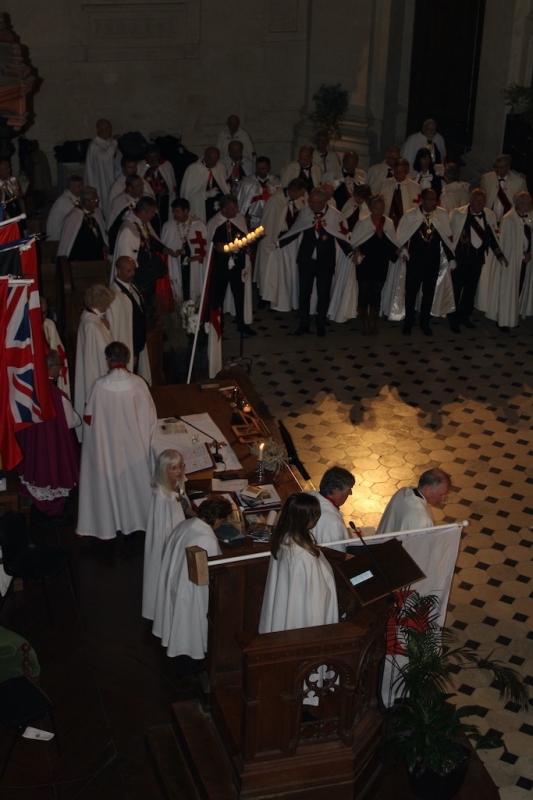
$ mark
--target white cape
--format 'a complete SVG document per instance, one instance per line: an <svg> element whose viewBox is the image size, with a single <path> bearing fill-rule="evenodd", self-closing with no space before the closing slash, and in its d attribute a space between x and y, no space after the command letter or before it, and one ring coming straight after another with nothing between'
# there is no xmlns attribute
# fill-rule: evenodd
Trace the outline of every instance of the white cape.
<svg viewBox="0 0 533 800"><path fill-rule="evenodd" d="M186 553L186 547L198 546L206 550L209 557L222 554L215 534L210 526L198 518L181 522L169 539L164 549L157 593L153 627L152 632L161 639L161 644L166 647L168 656L188 655L195 660L203 659L207 649L208 627L207 617L209 597L209 586L199 586L189 580Z"/></svg>
<svg viewBox="0 0 533 800"><path fill-rule="evenodd" d="M63 225L57 253L58 256L69 256L83 221L84 211L78 207L73 207L65 219ZM98 207L94 212L94 216L103 238L105 244L108 244L107 232L101 210Z"/></svg>
<svg viewBox="0 0 533 800"><path fill-rule="evenodd" d="M211 171L200 160L189 165L184 174L180 191L181 197L188 199L190 206L190 213L205 222L206 220L206 188L210 171L223 194L229 193L229 185L226 179L226 170L223 164L219 161Z"/></svg>
<svg viewBox="0 0 533 800"><path fill-rule="evenodd" d="M495 271L493 283L490 290L486 315L490 319L495 320L500 327L516 327L519 322L519 282L524 250L524 225L515 208L514 208L502 218L500 230L500 238L501 248L509 263L508 267L499 264Z"/></svg>
<svg viewBox="0 0 533 800"><path fill-rule="evenodd" d="M113 336L103 323L100 315L86 309L82 312L77 335L74 392L74 407L78 414L83 418L85 404L87 396L95 381L107 373L108 368L104 353L105 347L113 341ZM83 432L78 429L79 439Z"/></svg>
<svg viewBox="0 0 533 800"><path fill-rule="evenodd" d="M61 233L64 222L69 213L73 210L74 206L78 198L66 189L55 201L50 210L46 223L46 229L47 241L59 241L61 237Z"/></svg>
<svg viewBox="0 0 533 800"><path fill-rule="evenodd" d="M323 553L317 557L297 544L281 545L276 559L271 556L258 629L260 634L337 623L339 618L335 580L332 568Z"/></svg>
<svg viewBox="0 0 533 800"><path fill-rule="evenodd" d="M173 492L168 497L159 486L153 488L148 513L148 519L145 538L142 601L142 616L147 619L153 620L155 611L156 598L164 547L177 525L185 519L179 495Z"/></svg>
<svg viewBox="0 0 533 800"><path fill-rule="evenodd" d="M121 342L127 346L130 352L130 359L128 363L128 369L133 372L133 341L132 304L130 300L119 287L115 281L109 286L115 294L115 298L110 307L106 313L110 323L112 339ZM147 344L138 356L138 367L137 374L145 380L151 386L151 372L147 348Z"/></svg>
<svg viewBox="0 0 533 800"><path fill-rule="evenodd" d="M376 532L378 534L407 530L416 530L420 528L430 527L434 525L426 499L417 496L414 491L414 487L404 487L397 491L390 500L385 509Z"/></svg>
<svg viewBox="0 0 533 800"><path fill-rule="evenodd" d="M317 543L328 545L329 542L337 541L342 539L351 540L349 532L344 523L341 511L317 491L309 491L305 493L316 498L320 505L321 515L316 525L311 531ZM342 552L346 551L346 545L338 544L331 548Z"/></svg>
<svg viewBox="0 0 533 800"><path fill-rule="evenodd" d="M119 170L116 163L117 141L113 139L104 140L97 135L89 145L85 164L84 185L96 188L100 202L100 208L106 218L109 207L109 192L118 174Z"/></svg>
<svg viewBox="0 0 533 800"><path fill-rule="evenodd" d="M207 235L205 223L193 216L190 226L187 230L187 240L193 257L197 256L201 259L190 263L190 292L191 298L198 305L201 297L205 273L205 261L207 253ZM183 300L183 294L181 264L181 255L177 258L168 255L168 264L169 276L172 287L173 295L177 303L181 304ZM174 219L170 219L163 226L161 234L161 240L166 247L175 251L182 249L183 245L179 231L178 224Z"/></svg>
<svg viewBox="0 0 533 800"><path fill-rule="evenodd" d="M119 530L126 535L139 530L146 531L151 493L151 441L157 425L157 416L154 404L145 380L123 369L115 369L95 382L88 396L83 419L83 442L80 475L79 506L77 534L105 539L114 538Z"/></svg>

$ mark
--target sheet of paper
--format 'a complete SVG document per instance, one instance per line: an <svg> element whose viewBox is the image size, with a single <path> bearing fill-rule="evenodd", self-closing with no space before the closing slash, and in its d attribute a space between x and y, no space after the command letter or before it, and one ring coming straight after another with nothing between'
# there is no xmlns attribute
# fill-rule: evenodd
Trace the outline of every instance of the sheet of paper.
<svg viewBox="0 0 533 800"><path fill-rule="evenodd" d="M196 450L199 445L211 444L214 438L218 443L227 441L208 413L203 413L180 418L186 432L174 432L177 426L173 424L166 423L164 419L159 419L154 437L152 441L152 449L156 458L164 449L177 449L189 461L188 451ZM200 456L200 452L192 452L190 458L192 459L190 467L186 464L185 470L187 474L204 469L212 469L216 472L228 471L241 469L242 467L231 447L227 443L218 449L225 463L216 464L213 468L213 463L206 453L205 448L203 450L206 461L204 466L198 466ZM189 422L200 430L192 427L186 423Z"/></svg>
<svg viewBox="0 0 533 800"><path fill-rule="evenodd" d="M227 491L228 492L238 492L245 488L248 484L248 479L240 479L230 480L224 481L213 477L212 482L212 491L219 492Z"/></svg>

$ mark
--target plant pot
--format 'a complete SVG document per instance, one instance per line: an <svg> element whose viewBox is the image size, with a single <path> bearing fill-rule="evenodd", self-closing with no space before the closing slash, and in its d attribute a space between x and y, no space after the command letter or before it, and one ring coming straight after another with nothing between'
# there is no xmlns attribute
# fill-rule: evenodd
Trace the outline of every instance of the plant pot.
<svg viewBox="0 0 533 800"><path fill-rule="evenodd" d="M466 776L470 763L470 752L461 746L461 750L464 752L465 758L455 769L448 773L443 775L436 773L431 770L426 770L419 773L408 773L408 782L412 793L423 800L451 800L458 792Z"/></svg>

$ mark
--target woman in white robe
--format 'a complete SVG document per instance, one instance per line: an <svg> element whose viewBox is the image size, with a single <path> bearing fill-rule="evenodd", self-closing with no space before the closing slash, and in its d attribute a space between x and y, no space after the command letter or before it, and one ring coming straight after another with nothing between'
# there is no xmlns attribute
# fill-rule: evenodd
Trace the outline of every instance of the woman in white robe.
<svg viewBox="0 0 533 800"><path fill-rule="evenodd" d="M177 450L167 449L158 456L152 482L152 494L148 514L148 520L145 537L142 606L142 616L153 621L157 590L164 546L177 525L185 519L185 512L183 504L185 476L183 458Z"/></svg>
<svg viewBox="0 0 533 800"><path fill-rule="evenodd" d="M317 545L310 531L316 524L321 514L320 506L316 498L306 493L292 494L286 501L272 537L270 562L259 624L259 634L336 623L338 619L337 595L333 571L329 563Z"/></svg>

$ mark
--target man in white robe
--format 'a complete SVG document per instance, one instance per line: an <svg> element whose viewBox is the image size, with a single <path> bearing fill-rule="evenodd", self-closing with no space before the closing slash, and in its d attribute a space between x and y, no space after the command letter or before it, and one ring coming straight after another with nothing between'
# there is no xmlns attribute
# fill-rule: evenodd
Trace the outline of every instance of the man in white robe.
<svg viewBox="0 0 533 800"><path fill-rule="evenodd" d="M227 120L227 124L220 132L218 136L216 145L222 157L227 156L230 141L240 141L243 145L243 155L253 161L256 155L254 145L250 135L240 124L240 118L236 115L230 115ZM181 193L183 196L183 188Z"/></svg>
<svg viewBox="0 0 533 800"><path fill-rule="evenodd" d="M399 148L395 145L390 145L385 152L385 157L383 161L377 164L372 165L367 172L366 181L370 186L373 193L380 193L383 181L387 178L393 177L393 170L395 162L400 158L400 153Z"/></svg>
<svg viewBox="0 0 533 800"><path fill-rule="evenodd" d="M367 203L371 195L371 190L368 184L363 183L355 186L353 190L353 194L344 205L340 207L340 211L346 218L350 231L353 231L356 225L362 217L370 213Z"/></svg>
<svg viewBox="0 0 533 800"><path fill-rule="evenodd" d="M511 156L507 154L502 154L495 159L492 172L485 173L482 177L480 185L486 194L486 206L494 211L499 225L505 214L513 210L513 196L519 192L528 190L524 177L510 169L512 161Z"/></svg>
<svg viewBox="0 0 533 800"><path fill-rule="evenodd" d="M417 205L420 199L421 188L419 184L409 178L409 163L405 158L400 158L395 163L393 169L393 177L385 179L382 183L380 191L385 198L385 214L391 218L396 228L397 228L402 216Z"/></svg>
<svg viewBox="0 0 533 800"><path fill-rule="evenodd" d="M108 240L106 228L102 213L99 207L99 200L96 188L89 186L84 186L81 191L79 199L64 221L58 247L57 256L67 256L69 261L86 261L107 260L108 252Z"/></svg>
<svg viewBox="0 0 533 800"><path fill-rule="evenodd" d="M210 305L212 309L234 310L236 324L239 331L249 336L255 336L256 332L249 326L253 320L251 288L252 282L250 259L246 246L234 252L224 252L224 246L247 234L248 230L244 216L239 213L237 198L229 193L220 200L221 210L209 220L207 227L207 241L213 244L212 256L213 262L210 284ZM228 304L229 299L227 297L229 287L234 302Z"/></svg>
<svg viewBox="0 0 533 800"><path fill-rule="evenodd" d="M147 332L146 309L143 297L133 282L135 277L137 265L133 259L127 256L121 256L116 263L116 275L110 288L115 292L115 298L107 313L113 340L123 342L129 350L130 356L127 366L130 371L139 375L151 386L151 373L147 347Z"/></svg>
<svg viewBox="0 0 533 800"><path fill-rule="evenodd" d="M449 213L468 204L470 196L469 184L459 180L460 172L458 165L450 162L444 168L443 178L444 184L439 199L439 205Z"/></svg>
<svg viewBox="0 0 533 800"><path fill-rule="evenodd" d="M61 233L64 222L69 213L73 210L78 200L83 187L83 177L76 175L71 175L67 181L67 187L61 195L56 199L49 212L46 224L46 233L47 241L59 241L61 237Z"/></svg>
<svg viewBox="0 0 533 800"><path fill-rule="evenodd" d="M462 325L468 329L474 329L475 325L469 319L473 311L477 287L483 270L495 260L505 266L506 260L499 246L496 218L493 211L485 207L486 195L482 189L474 189L470 195L469 204L453 210L450 216L450 224L453 236L453 244L457 266L451 273L456 311L447 316L452 333L460 333Z"/></svg>
<svg viewBox="0 0 533 800"><path fill-rule="evenodd" d="M426 148L431 152L433 164L442 164L446 156L446 147L442 135L437 132L437 125L436 121L432 119L424 120L421 131L413 134L408 137L401 149L401 156L410 162L411 167L414 163L418 149Z"/></svg>
<svg viewBox="0 0 533 800"><path fill-rule="evenodd" d="M323 183L331 182L334 186L334 199L336 203L336 207L341 211L349 199L353 197L355 188L358 185L366 184L366 173L362 170L358 168L359 158L358 154L353 151L349 151L344 154L342 161L342 165L325 173L323 177Z"/></svg>
<svg viewBox="0 0 533 800"><path fill-rule="evenodd" d="M322 338L326 333L326 317L341 322L356 316L356 299L355 272L352 261L353 250L349 241L350 232L343 215L327 203L327 196L322 188L313 189L309 197L309 207L299 213L296 221L288 232L280 237L277 250L270 257L277 257L281 260L280 280L275 310L299 309L299 325L294 335L303 335L310 330L310 314L314 312L312 300L316 284L316 317L317 335Z"/></svg>
<svg viewBox="0 0 533 800"><path fill-rule="evenodd" d="M220 161L226 169L227 175L227 180L229 184L231 193L237 195L240 184L242 180L253 173L254 169L254 164L252 160L243 155L243 147L242 142L237 141L233 141L229 143L227 156L221 157Z"/></svg>
<svg viewBox="0 0 533 800"><path fill-rule="evenodd" d="M197 161L189 165L184 174L181 186L180 195L189 201L191 213L205 223L220 210L220 200L229 190L226 169L220 162L220 152L217 148L209 147L205 150L203 159Z"/></svg>
<svg viewBox="0 0 533 800"><path fill-rule="evenodd" d="M207 617L209 597L209 585L200 586L189 579L186 548L195 546L204 549L210 558L222 554L215 532L231 513L231 505L224 497L213 497L205 500L198 510L198 517L180 523L169 539L164 550L157 593L152 633L159 638L169 657L187 656L177 664L182 673L195 671L195 666L190 660L201 661L207 651L208 641L208 622Z"/></svg>
<svg viewBox="0 0 533 800"><path fill-rule="evenodd" d="M377 529L377 534L392 533L397 531L416 530L434 526L429 506L435 507L445 502L451 487L451 477L441 469L435 468L422 473L417 487L405 487L397 491L390 500L386 507Z"/></svg>
<svg viewBox="0 0 533 800"><path fill-rule="evenodd" d="M282 187L285 189L293 178L299 178L305 182L307 192L310 193L312 189L318 187L322 181L322 173L321 169L318 165L313 163L313 148L307 145L300 148L297 159L286 164L281 170L280 179Z"/></svg>
<svg viewBox="0 0 533 800"><path fill-rule="evenodd" d="M188 300L192 300L198 305L201 297L205 272L205 260L207 253L207 232L204 222L191 214L189 202L184 198L179 198L172 202L172 211L173 219L168 221L163 227L161 238L164 245L177 255L168 257L169 275L175 300L180 304Z"/></svg>
<svg viewBox="0 0 533 800"><path fill-rule="evenodd" d="M43 319L43 330L45 338L49 351L53 350L57 352L59 360L61 361L61 369L57 378L56 385L70 400L71 396L69 369L65 348L58 332L55 322L47 316L48 312L48 303L47 299L41 296L40 299L41 310Z"/></svg>
<svg viewBox="0 0 533 800"><path fill-rule="evenodd" d="M306 204L306 189L305 182L298 178L294 178L287 187L276 192L266 201L261 220L261 224L265 229L263 237L259 240L257 254L254 279L258 287L259 294L263 301L276 302L278 297L279 276L280 263L278 258L271 258L272 250L276 250L276 244L280 235L290 229L294 223L299 213Z"/></svg>
<svg viewBox="0 0 533 800"><path fill-rule="evenodd" d="M113 254L116 241L124 216L127 211L136 207L136 203L143 195L144 187L144 183L141 177L135 174L127 177L126 179L124 192L117 194L111 204L108 216L108 233L110 253Z"/></svg>
<svg viewBox="0 0 533 800"><path fill-rule="evenodd" d="M419 291L423 290L420 308L420 327L425 336L434 335L429 324L434 305L435 291L443 268L445 273L447 284L448 304L443 314L455 311L455 307L449 269L455 265L451 230L447 213L443 209L437 208L437 195L433 189L423 189L421 195L420 205L403 215L397 229L398 247L403 248L402 259L406 267L404 272L405 288L405 319L402 331L403 335L410 335L415 321L415 305ZM442 268L445 261L446 267Z"/></svg>
<svg viewBox="0 0 533 800"><path fill-rule="evenodd" d="M114 539L118 530L125 535L146 529L151 493L151 466L150 462L151 442L157 423L156 409L146 382L128 371L126 366L130 357L128 348L120 342L113 342L104 349L109 372L95 382L88 396L83 417L83 443L80 475L79 504L77 536L91 536L104 540Z"/></svg>
<svg viewBox="0 0 533 800"><path fill-rule="evenodd" d="M106 218L109 206L109 192L119 173L116 161L117 147L117 142L112 136L112 125L107 119L99 119L96 124L97 135L89 144L85 165L84 180L85 185L95 186L100 199L102 212Z"/></svg>
<svg viewBox="0 0 533 800"><path fill-rule="evenodd" d="M111 187L109 194L108 204L111 209L113 202L116 197L124 192L126 188L126 180L129 176L138 174L138 165L144 163L123 155L121 162L121 172ZM154 196L152 188L148 182L143 179L143 190L142 194L146 196Z"/></svg>
<svg viewBox="0 0 533 800"><path fill-rule="evenodd" d="M352 538L344 522L340 508L352 494L352 489L355 484L355 479L349 471L341 467L330 467L324 474L320 482L319 491L311 491L305 492L319 500L321 515L316 525L311 531L317 543L329 546L328 542L333 542L344 539L348 540L348 544ZM338 544L331 548L346 553L346 545Z"/></svg>
<svg viewBox="0 0 533 800"><path fill-rule="evenodd" d="M162 157L156 145L149 145L146 154L146 161L138 163L138 173L142 179L148 183L151 189L157 205L157 211L160 222L160 227L155 229L160 235L162 225L170 219L170 208L172 203L176 198L177 187L174 169L171 163Z"/></svg>
<svg viewBox="0 0 533 800"><path fill-rule="evenodd" d="M500 228L500 239L501 247L508 263L507 267L503 262L499 267L499 280L494 281L489 302L490 308L486 315L489 319L494 319L502 332L509 333L511 328L516 327L519 322L519 300L520 290L531 262L532 244L532 196L526 191L519 191L513 198L514 208L503 216Z"/></svg>
<svg viewBox="0 0 533 800"><path fill-rule="evenodd" d="M317 132L315 139L315 149L313 155L313 163L319 166L323 175L339 170L341 165L339 155L334 151L329 149L330 141L329 135L325 129Z"/></svg>
<svg viewBox="0 0 533 800"><path fill-rule="evenodd" d="M251 230L255 230L262 222L262 217L265 206L271 195L275 193L280 187L280 182L278 177L270 173L271 161L266 157L257 157L255 165L255 173L247 176L240 181L237 196L240 212L244 215Z"/></svg>

